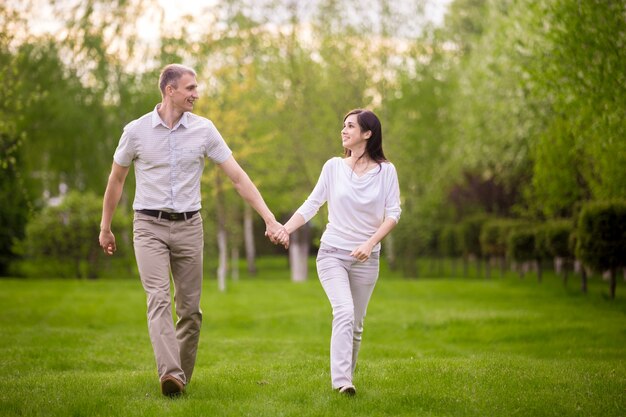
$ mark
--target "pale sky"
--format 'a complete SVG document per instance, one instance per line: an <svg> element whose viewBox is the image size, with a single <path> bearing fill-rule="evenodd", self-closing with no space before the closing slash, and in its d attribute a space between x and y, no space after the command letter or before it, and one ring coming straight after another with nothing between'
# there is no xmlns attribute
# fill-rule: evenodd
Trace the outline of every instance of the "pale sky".
<svg viewBox="0 0 626 417"><path fill-rule="evenodd" d="M215 4L218 0L204 0L184 1L158 0L159 4L163 7L167 14L173 16L180 16L186 14L192 14L205 6ZM425 11L427 16L436 24L441 24L443 17L448 5L453 0L426 0ZM315 2L310 0L306 3L313 3Z"/></svg>
<svg viewBox="0 0 626 417"><path fill-rule="evenodd" d="M62 23L54 19L50 4L53 0L31 0L27 1L17 0L8 0L8 4L19 10L25 8L29 2L33 5L37 15L29 17L32 34L38 34L57 31L62 27ZM189 1L157 0L165 12L165 24L175 22L183 15L196 15L206 7L216 4L220 0L197 0ZM425 0L425 17L436 25L440 25L449 4L453 0ZM145 16L138 21L141 37L147 42L158 37L158 28L154 23L156 15L148 10ZM315 7L316 0L299 1L299 7L306 12ZM69 0L64 3L71 5L73 1ZM396 4L401 5L403 1L399 0ZM57 2L57 5L64 2Z"/></svg>

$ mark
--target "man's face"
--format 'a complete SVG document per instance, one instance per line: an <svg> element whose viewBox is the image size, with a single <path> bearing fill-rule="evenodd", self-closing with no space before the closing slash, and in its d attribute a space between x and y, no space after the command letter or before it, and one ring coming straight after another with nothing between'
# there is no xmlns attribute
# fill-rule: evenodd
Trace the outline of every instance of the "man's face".
<svg viewBox="0 0 626 417"><path fill-rule="evenodd" d="M188 111L192 111L194 103L198 98L197 87L198 87L195 76L188 74L183 74L177 83L177 88L170 84L168 87L168 91L169 97L174 107L182 112Z"/></svg>

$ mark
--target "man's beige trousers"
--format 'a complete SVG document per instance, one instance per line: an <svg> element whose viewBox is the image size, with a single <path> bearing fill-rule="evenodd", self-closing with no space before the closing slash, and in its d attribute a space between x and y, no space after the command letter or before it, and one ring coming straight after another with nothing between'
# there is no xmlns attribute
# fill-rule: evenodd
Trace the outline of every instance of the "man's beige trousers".
<svg viewBox="0 0 626 417"><path fill-rule="evenodd" d="M134 222L134 250L141 280L147 296L147 311L148 327L157 365L159 379L170 374L186 384L190 381L194 368L202 318L200 304L203 264L203 235L202 216L198 213L188 220L173 221L161 219L140 213L135 213ZM175 325L172 316L170 286L170 271L175 291L175 306L178 319Z"/></svg>

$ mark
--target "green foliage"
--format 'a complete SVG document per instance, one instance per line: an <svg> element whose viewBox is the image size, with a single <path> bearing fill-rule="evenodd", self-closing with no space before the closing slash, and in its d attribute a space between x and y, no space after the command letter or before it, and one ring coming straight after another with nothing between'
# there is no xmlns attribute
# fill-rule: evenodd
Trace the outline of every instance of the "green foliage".
<svg viewBox="0 0 626 417"><path fill-rule="evenodd" d="M536 258L539 260L551 258L552 256L548 247L548 240L547 236L549 232L550 225L544 222L543 222L535 225L533 228L535 236L535 250Z"/></svg>
<svg viewBox="0 0 626 417"><path fill-rule="evenodd" d="M5 276L11 263L18 255L13 249L15 241L23 238L25 227L31 208L31 195L26 185L25 176L22 170L24 133L19 130L18 126L23 117L23 109L30 104L33 94L24 94L20 91L21 83L20 69L13 48L16 36L23 31L26 23L9 5L0 5L0 83L3 87L0 91L0 202L0 269L0 276Z"/></svg>
<svg viewBox="0 0 626 417"><path fill-rule="evenodd" d="M459 233L460 237L460 246L462 251L465 256L472 255L480 257L484 253L481 245L480 238L483 226L488 219L487 216L481 214L479 215L475 215L464 219L460 225Z"/></svg>
<svg viewBox="0 0 626 417"><path fill-rule="evenodd" d="M0 168L0 201L3 201L0 205L0 276L6 276L10 263L19 255L15 253L14 246L16 242L24 237L25 229L30 211L30 205L28 196L23 186L22 178L12 162L5 168Z"/></svg>
<svg viewBox="0 0 626 417"><path fill-rule="evenodd" d="M461 247L460 236L460 225L449 224L444 226L443 226L440 232L439 242L439 246L441 255L451 257L456 257L462 255Z"/></svg>
<svg viewBox="0 0 626 417"><path fill-rule="evenodd" d="M103 267L102 259L104 255L98 243L99 227L102 208L102 202L101 198L91 193L82 194L75 192L69 192L58 206L47 206L30 221L26 229L26 234L23 246L26 257L34 261L34 265L46 266L48 260L52 260L47 271L59 274L71 273L71 277L86 278L97 278ZM118 249L115 256L124 256L125 249L123 239L117 239ZM114 224L125 224L121 212L117 212ZM46 270L30 271L41 274Z"/></svg>
<svg viewBox="0 0 626 417"><path fill-rule="evenodd" d="M534 228L520 228L515 230L511 231L507 239L507 256L516 261L523 262L537 259L539 256L536 245L536 233Z"/></svg>
<svg viewBox="0 0 626 417"><path fill-rule="evenodd" d="M626 3L595 0L580 2L554 0L542 2L535 19L541 29L542 48L533 54L535 58L530 70L527 84L531 94L548 105L546 130L537 138L537 145L533 152L534 166L533 187L536 206L548 215L567 214L572 202L590 199L626 198L626 175L622 168L626 162L626 128L623 121L626 110L626 76L623 70L626 54L623 42L626 31L624 20Z"/></svg>
<svg viewBox="0 0 626 417"><path fill-rule="evenodd" d="M611 201L607 202L595 202L585 205L581 212L577 226L577 235L576 256L586 265L598 271L612 270L626 266L626 201Z"/></svg>
<svg viewBox="0 0 626 417"><path fill-rule="evenodd" d="M569 220L553 220L548 222L542 227L543 235L543 244L544 246L552 257L573 258L573 253L570 242L572 233L574 228L573 223Z"/></svg>
<svg viewBox="0 0 626 417"><path fill-rule="evenodd" d="M521 227L520 222L512 219L490 219L485 222L481 229L479 239L482 252L487 256L500 257L505 257L507 253L509 234L514 230Z"/></svg>
<svg viewBox="0 0 626 417"><path fill-rule="evenodd" d="M21 45L16 54L16 63L19 73L19 94L31 97L16 127L25 137L22 149L23 164L21 168L29 182L29 190L39 202L38 206L43 206L43 195L55 195L61 183L73 190L101 190L111 165L112 144L119 136L121 122L110 117L109 111L105 106L100 92L83 84L79 74L64 63L61 54L60 46L46 40Z"/></svg>
<svg viewBox="0 0 626 417"><path fill-rule="evenodd" d="M398 226L394 230L394 249L399 261L400 267L405 277L416 277L418 272L416 261L419 255L423 254L426 250L429 237L420 226L420 223L413 217L409 217L404 214Z"/></svg>
<svg viewBox="0 0 626 417"><path fill-rule="evenodd" d="M437 225L430 228L430 234L425 231L422 233L425 238L424 250L423 254L430 257L438 257L442 255L442 244L441 239L443 226Z"/></svg>
<svg viewBox="0 0 626 417"><path fill-rule="evenodd" d="M583 163L584 156L579 146L575 144L571 127L566 126L567 122L559 119L553 121L543 134L538 137L533 152L534 163L533 167L531 203L540 207L540 211L548 216L572 216L571 210L575 203L585 197L589 192L588 186L578 173Z"/></svg>
<svg viewBox="0 0 626 417"><path fill-rule="evenodd" d="M203 97L196 110L213 120L278 217L292 212L311 191L324 161L343 152L339 136L342 116L353 107L370 107L382 118L386 154L398 169L404 209L403 220L395 231L400 256L415 256L437 241L439 227L481 210L498 216L540 218L571 217L577 204L594 199L626 198L626 94L625 1L520 0L457 0L451 3L442 28L417 28L423 17L423 1L377 2L376 13L352 0L318 2L306 14L294 2L235 0L217 3L184 18L185 25L165 25L163 11L156 0L92 0L67 9L60 1L49 5L55 18L67 24L53 35L30 35L28 21L33 1L21 8L0 4L0 142L0 164L7 174L0 191L8 196L0 212L0 219L15 219L2 238L0 248L9 247L11 238L23 235L23 223L14 213L23 213L25 205L39 210L62 183L71 190L101 193L122 126L153 108L159 98L156 82L161 65L175 61L196 67ZM223 201L232 212L227 221L232 242L240 241L240 204L232 189L225 187ZM461 245L465 254L504 254L494 231L482 246L475 236ZM140 44L137 23L146 16L159 26L160 36L155 49ZM483 194L479 202L508 202L492 205L453 201L456 187L469 189L468 172ZM208 223L216 221L212 171L205 176L203 202ZM121 203L124 209L129 205L134 176L130 175ZM0 266L15 257L15 253L1 248ZM323 229L324 213L320 215L318 231ZM207 224L208 237L216 226ZM24 190L21 196L12 192L20 187Z"/></svg>

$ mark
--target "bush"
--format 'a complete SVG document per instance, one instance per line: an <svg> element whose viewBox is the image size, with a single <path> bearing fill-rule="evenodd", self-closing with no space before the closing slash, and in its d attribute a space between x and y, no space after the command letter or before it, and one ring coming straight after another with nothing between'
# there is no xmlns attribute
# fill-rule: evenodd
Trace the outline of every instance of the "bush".
<svg viewBox="0 0 626 417"><path fill-rule="evenodd" d="M23 272L29 275L37 274L38 266L53 266L52 272L45 268L38 273L47 275L51 273L63 277L67 276L97 278L103 265L102 260L104 255L98 243L99 226L102 209L102 202L101 198L92 193L85 193L71 192L64 199L60 205L46 207L27 224L26 231L26 237L22 244L27 260L22 268ZM115 224L129 224L118 210L114 219ZM122 239L118 238L118 245L119 255L125 253Z"/></svg>
<svg viewBox="0 0 626 417"><path fill-rule="evenodd" d="M613 201L611 202L598 202L590 203L583 208L579 217L577 227L576 255L584 264L597 271L611 271L611 299L615 296L616 277L617 269L626 266L626 201Z"/></svg>
<svg viewBox="0 0 626 417"><path fill-rule="evenodd" d="M549 254L553 257L567 258L571 259L574 255L571 246L571 237L573 230L573 223L568 220L555 220L547 223L543 229L543 243Z"/></svg>
<svg viewBox="0 0 626 417"><path fill-rule="evenodd" d="M507 255L512 259L519 262L525 262L538 259L538 254L536 248L536 233L534 228L520 228L515 230L514 230L509 234L507 242Z"/></svg>
<svg viewBox="0 0 626 417"><path fill-rule="evenodd" d="M423 255L430 257L436 258L441 256L441 243L440 241L442 228L439 226L432 226L428 228L424 228L422 232L423 240Z"/></svg>
<svg viewBox="0 0 626 417"><path fill-rule="evenodd" d="M486 215L475 215L466 219L461 223L459 231L460 239L460 249L465 256L473 255L480 257L483 255L481 242L480 241L480 237L483 226L487 219Z"/></svg>
<svg viewBox="0 0 626 417"><path fill-rule="evenodd" d="M549 229L550 227L548 223L543 223L536 225L533 229L535 237L534 239L535 249L535 253L536 259L540 260L545 259L551 258L552 256L548 248L548 234L550 233Z"/></svg>
<svg viewBox="0 0 626 417"><path fill-rule="evenodd" d="M479 239L480 242L482 253L489 257L493 257L504 258L507 253L508 238L511 231L519 227L519 222L511 219L494 219L486 221L482 228Z"/></svg>
<svg viewBox="0 0 626 417"><path fill-rule="evenodd" d="M460 230L459 226L455 225L444 225L440 231L439 244L440 251L443 256L458 257L461 253Z"/></svg>
<svg viewBox="0 0 626 417"><path fill-rule="evenodd" d="M417 258L424 250L423 230L417 220L411 216L404 216L402 221L398 225L393 232L395 252L402 272L405 277L417 277Z"/></svg>
<svg viewBox="0 0 626 417"><path fill-rule="evenodd" d="M7 274L11 264L16 258L18 254L14 248L15 241L23 239L30 209L30 203L21 177L16 167L9 163L8 166L0 166L0 200L2 203L0 206L0 275L3 276Z"/></svg>

